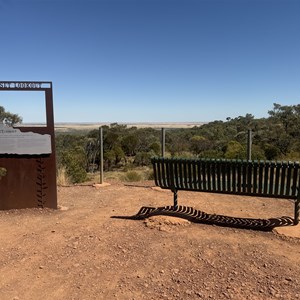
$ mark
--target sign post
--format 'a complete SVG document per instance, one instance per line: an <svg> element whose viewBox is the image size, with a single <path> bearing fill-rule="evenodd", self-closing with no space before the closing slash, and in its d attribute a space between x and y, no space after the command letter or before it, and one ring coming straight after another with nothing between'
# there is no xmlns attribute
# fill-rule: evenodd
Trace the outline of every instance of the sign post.
<svg viewBox="0 0 300 300"><path fill-rule="evenodd" d="M103 129L101 126L99 129L99 137L100 153L100 184L103 184L104 180L103 165Z"/></svg>

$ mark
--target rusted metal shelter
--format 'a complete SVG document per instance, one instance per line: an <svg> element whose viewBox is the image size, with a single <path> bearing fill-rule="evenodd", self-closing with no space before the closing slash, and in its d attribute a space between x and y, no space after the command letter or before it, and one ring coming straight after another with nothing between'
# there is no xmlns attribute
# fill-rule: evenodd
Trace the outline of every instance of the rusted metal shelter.
<svg viewBox="0 0 300 300"><path fill-rule="evenodd" d="M6 172L0 177L0 210L27 208L42 208L46 207L51 208L57 208L56 164L54 126L53 101L52 82L23 82L15 81L11 82L5 81L0 81L0 91L35 91L44 92L45 97L46 119L46 126L34 126L28 127L24 126L16 127L6 127L2 123L0 130L0 168Z"/></svg>

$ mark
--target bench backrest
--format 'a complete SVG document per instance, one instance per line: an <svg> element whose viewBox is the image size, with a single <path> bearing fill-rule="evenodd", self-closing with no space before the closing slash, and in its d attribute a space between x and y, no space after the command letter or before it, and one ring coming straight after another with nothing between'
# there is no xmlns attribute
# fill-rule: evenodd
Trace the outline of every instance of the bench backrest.
<svg viewBox="0 0 300 300"><path fill-rule="evenodd" d="M300 183L300 167L298 162L249 161L244 160L206 159L184 159L162 158L156 157L151 160L153 165L155 184L162 188L176 190L188 190L209 192L239 194L244 195L253 195L271 197L296 199L298 194Z"/></svg>

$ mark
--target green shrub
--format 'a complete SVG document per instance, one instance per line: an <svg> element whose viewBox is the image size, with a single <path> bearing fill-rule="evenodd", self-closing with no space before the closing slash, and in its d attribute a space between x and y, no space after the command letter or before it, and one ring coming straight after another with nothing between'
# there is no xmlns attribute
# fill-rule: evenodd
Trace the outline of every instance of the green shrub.
<svg viewBox="0 0 300 300"><path fill-rule="evenodd" d="M151 155L152 157L154 153L150 152L141 152L137 153L134 160L134 164L137 166L145 166L150 165L151 161Z"/></svg>
<svg viewBox="0 0 300 300"><path fill-rule="evenodd" d="M251 157L252 160L265 160L266 158L264 150L262 149L257 145L253 144L252 146Z"/></svg>
<svg viewBox="0 0 300 300"><path fill-rule="evenodd" d="M264 150L266 159L269 160L274 160L278 159L280 155L280 151L276 146L268 144L269 145L266 145Z"/></svg>
<svg viewBox="0 0 300 300"><path fill-rule="evenodd" d="M130 171L126 172L126 173L123 178L124 181L131 182L141 181L142 179L142 177L138 172L134 171Z"/></svg>
<svg viewBox="0 0 300 300"><path fill-rule="evenodd" d="M222 151L216 150L207 150L202 152L201 152L198 157L201 158L207 158L216 159L220 159L224 157L224 153Z"/></svg>
<svg viewBox="0 0 300 300"><path fill-rule="evenodd" d="M243 145L236 141L230 141L227 145L225 155L224 155L226 159L246 159L246 150L244 146Z"/></svg>
<svg viewBox="0 0 300 300"><path fill-rule="evenodd" d="M73 184L74 183L80 183L85 181L87 177L87 173L85 167L86 167L86 163L85 158L83 151L80 147L76 147L74 150L70 151L66 151L62 153L62 166L65 167L67 175Z"/></svg>

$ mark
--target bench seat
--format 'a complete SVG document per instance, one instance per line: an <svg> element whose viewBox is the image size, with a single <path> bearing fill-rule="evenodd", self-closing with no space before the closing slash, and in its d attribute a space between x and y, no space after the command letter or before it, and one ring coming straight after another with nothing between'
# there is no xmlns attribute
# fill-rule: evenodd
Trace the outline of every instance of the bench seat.
<svg viewBox="0 0 300 300"><path fill-rule="evenodd" d="M300 181L300 167L299 162L285 162L263 161L239 160L215 159L183 159L173 158L153 157L151 160L153 167L155 184L164 189L169 189L173 191L174 195L174 207L178 207L177 191L180 190L241 195L289 199L295 202L294 224L298 224L299 220L300 195L299 191Z"/></svg>

